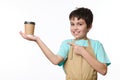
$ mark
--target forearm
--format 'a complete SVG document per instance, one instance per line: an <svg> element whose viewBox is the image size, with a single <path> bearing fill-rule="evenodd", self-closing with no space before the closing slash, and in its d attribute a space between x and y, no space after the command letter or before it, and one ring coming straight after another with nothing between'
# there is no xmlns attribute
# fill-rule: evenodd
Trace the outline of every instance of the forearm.
<svg viewBox="0 0 120 80"><path fill-rule="evenodd" d="M37 37L36 42L43 52L44 54L48 59L49 60L54 64L56 65L61 61L57 58L60 58L52 52L41 40L41 39Z"/></svg>
<svg viewBox="0 0 120 80"><path fill-rule="evenodd" d="M98 72L103 75L105 75L107 72L107 66L104 64L95 59L95 58L86 51L84 51L82 55L89 64Z"/></svg>

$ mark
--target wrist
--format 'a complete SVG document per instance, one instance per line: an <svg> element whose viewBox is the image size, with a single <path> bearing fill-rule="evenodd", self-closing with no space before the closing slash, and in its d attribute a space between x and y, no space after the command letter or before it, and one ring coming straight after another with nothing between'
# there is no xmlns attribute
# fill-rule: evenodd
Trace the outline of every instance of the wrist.
<svg viewBox="0 0 120 80"><path fill-rule="evenodd" d="M40 37L34 36L34 41L37 42L38 42L39 38Z"/></svg>
<svg viewBox="0 0 120 80"><path fill-rule="evenodd" d="M81 55L84 56L86 53L86 51L84 47L83 47L81 51Z"/></svg>
<svg viewBox="0 0 120 80"><path fill-rule="evenodd" d="M41 41L39 37L37 35L35 41L36 43L37 41L37 43Z"/></svg>

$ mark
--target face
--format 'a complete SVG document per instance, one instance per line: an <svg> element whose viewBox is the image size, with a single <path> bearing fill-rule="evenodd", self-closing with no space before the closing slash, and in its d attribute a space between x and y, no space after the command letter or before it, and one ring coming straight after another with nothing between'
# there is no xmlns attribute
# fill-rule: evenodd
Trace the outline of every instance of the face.
<svg viewBox="0 0 120 80"><path fill-rule="evenodd" d="M87 33L90 29L91 28L87 28L87 25L84 19L79 19L78 21L78 18L74 17L76 18L72 18L70 21L70 25L71 25L70 29L71 33L75 38L76 39L86 39L87 37Z"/></svg>

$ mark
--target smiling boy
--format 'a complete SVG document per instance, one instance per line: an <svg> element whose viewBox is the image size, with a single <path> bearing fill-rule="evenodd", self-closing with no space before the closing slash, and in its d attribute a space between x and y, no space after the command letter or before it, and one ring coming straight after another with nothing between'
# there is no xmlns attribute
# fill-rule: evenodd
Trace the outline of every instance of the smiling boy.
<svg viewBox="0 0 120 80"><path fill-rule="evenodd" d="M87 8L81 7L82 8L77 8L77 9L72 11L69 16L70 24L71 25L70 28L71 33L74 37L74 39L68 39L63 41L57 54L53 53L42 41L38 36L28 36L21 32L20 33L23 38L31 41L35 41L38 45L45 55L53 64L58 65L62 65L66 74L66 80L97 80L97 72L103 75L106 75L107 71L107 66L111 64L102 44L102 43L97 40L90 39L87 37L87 33L91 30L93 19L93 15L91 10Z"/></svg>

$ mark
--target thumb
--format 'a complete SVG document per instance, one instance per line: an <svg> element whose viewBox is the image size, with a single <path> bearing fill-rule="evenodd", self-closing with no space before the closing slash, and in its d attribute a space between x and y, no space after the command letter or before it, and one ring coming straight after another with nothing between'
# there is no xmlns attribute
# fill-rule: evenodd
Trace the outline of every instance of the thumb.
<svg viewBox="0 0 120 80"><path fill-rule="evenodd" d="M69 45L71 46L75 46L76 44L72 42L68 42Z"/></svg>

